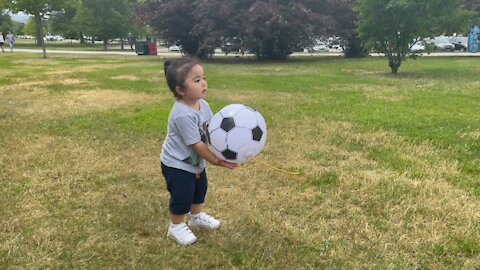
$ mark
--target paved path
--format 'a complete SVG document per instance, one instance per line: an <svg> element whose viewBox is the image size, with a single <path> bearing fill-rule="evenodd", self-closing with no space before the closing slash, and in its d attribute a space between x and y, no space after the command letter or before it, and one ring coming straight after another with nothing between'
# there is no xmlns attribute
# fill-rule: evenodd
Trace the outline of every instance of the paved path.
<svg viewBox="0 0 480 270"><path fill-rule="evenodd" d="M51 50L47 49L47 55L50 54L81 54L102 55L131 55L133 56L138 55L134 52L130 51L85 51L63 50ZM14 52L39 53L43 53L41 49L14 49ZM161 52L157 54L159 55L172 56L180 55L180 53L176 52Z"/></svg>
<svg viewBox="0 0 480 270"><path fill-rule="evenodd" d="M47 50L47 54L80 54L103 55L125 55L136 56L137 54L131 51L85 51L63 50ZM444 56L451 56L474 57L479 57L480 53L460 52L436 52L428 54L427 53L423 54L424 57L433 56L433 57ZM300 53L293 53L292 55L293 57L298 56L343 56L343 53L338 52L334 52L314 53L313 54L307 53ZM178 56L182 55L178 52L159 51L157 55L160 56L170 57L173 56ZM42 53L42 50L36 49L14 49L14 52L41 53ZM221 53L217 53L215 57L225 57L225 54ZM383 54L373 53L372 52L371 56L383 56ZM235 54L231 54L227 57L232 57L236 56ZM247 54L244 56L252 56L254 55Z"/></svg>

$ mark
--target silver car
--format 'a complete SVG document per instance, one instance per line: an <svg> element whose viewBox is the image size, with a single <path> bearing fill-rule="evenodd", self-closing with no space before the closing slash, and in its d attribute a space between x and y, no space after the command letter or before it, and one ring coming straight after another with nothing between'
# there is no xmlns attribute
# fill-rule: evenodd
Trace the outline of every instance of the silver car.
<svg viewBox="0 0 480 270"><path fill-rule="evenodd" d="M436 50L441 51L454 51L455 49L455 45L449 41L446 37L436 37L432 40L426 41L431 44L434 51Z"/></svg>

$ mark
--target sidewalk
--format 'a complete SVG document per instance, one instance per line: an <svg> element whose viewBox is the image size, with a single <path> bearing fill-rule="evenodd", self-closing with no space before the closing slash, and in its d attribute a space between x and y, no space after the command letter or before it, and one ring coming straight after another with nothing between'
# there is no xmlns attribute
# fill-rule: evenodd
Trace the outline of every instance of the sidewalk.
<svg viewBox="0 0 480 270"><path fill-rule="evenodd" d="M135 52L131 51L84 51L62 50L51 50L47 49L47 55L50 54L81 54L102 55L127 55L134 56L138 55ZM42 53L44 52L40 49L20 49L14 48L14 52L38 53ZM180 53L170 52L159 52L158 55L167 56L173 56L180 55Z"/></svg>
<svg viewBox="0 0 480 270"><path fill-rule="evenodd" d="M137 54L132 51L82 51L64 50L47 50L47 54L80 54L103 55L117 55L136 56ZM429 54L425 53L424 52L423 57L439 57L446 56L479 57L480 53L460 52L434 52ZM343 56L343 53L335 52L309 53L297 52L299 53L294 53L290 56ZM170 52L160 51L156 54L159 56L171 57L174 56L181 56L181 52ZM38 53L42 53L42 50L38 49L14 49L14 52ZM219 53L214 56L218 57L234 57L239 56L236 54L230 54L227 56L223 53ZM371 53L370 56L383 56L383 54L375 53ZM252 55L246 54L243 56L254 56Z"/></svg>

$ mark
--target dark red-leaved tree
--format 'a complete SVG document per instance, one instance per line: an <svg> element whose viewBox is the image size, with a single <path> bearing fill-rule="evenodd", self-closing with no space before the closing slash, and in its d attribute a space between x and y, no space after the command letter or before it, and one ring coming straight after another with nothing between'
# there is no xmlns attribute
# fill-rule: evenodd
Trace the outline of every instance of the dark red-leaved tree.
<svg viewBox="0 0 480 270"><path fill-rule="evenodd" d="M320 7L319 1L307 0L300 1L278 0L222 0L146 0L138 10L138 16L146 22L168 43L181 45L185 53L202 57L206 57L212 54L215 48L220 46L223 40L235 40L240 41L243 50L254 53L258 59L284 59L296 49L308 45L319 33L320 25L328 20L319 20L324 17L325 10ZM302 2L317 2L317 7L310 3L313 8L309 7Z"/></svg>
<svg viewBox="0 0 480 270"><path fill-rule="evenodd" d="M184 53L204 58L212 54L217 45L219 39L218 32L215 28L216 22L213 17L211 11L216 9L221 2L219 1L201 1L179 0L165 0L161 1L151 0L147 0L137 10L138 16L144 21L168 44L176 44L181 45Z"/></svg>

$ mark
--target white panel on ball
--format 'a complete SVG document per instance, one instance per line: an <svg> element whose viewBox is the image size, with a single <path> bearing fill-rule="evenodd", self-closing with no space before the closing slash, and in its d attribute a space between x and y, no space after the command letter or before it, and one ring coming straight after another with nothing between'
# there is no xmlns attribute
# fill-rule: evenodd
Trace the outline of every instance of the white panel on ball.
<svg viewBox="0 0 480 270"><path fill-rule="evenodd" d="M217 129L211 132L210 135L210 140L212 147L221 152L227 148L226 137L227 139L227 134L223 129L217 128Z"/></svg>
<svg viewBox="0 0 480 270"><path fill-rule="evenodd" d="M240 104L230 104L221 109L220 113L221 113L223 117L232 117L240 110L244 108L244 105Z"/></svg>
<svg viewBox="0 0 480 270"><path fill-rule="evenodd" d="M245 106L244 109L240 110L234 117L236 126L242 127L246 127L252 129L256 127L257 125L257 119L254 111L248 107Z"/></svg>
<svg viewBox="0 0 480 270"><path fill-rule="evenodd" d="M228 148L238 153L242 150L242 146L243 147L250 143L255 143L252 139L252 133L251 129L240 127L235 127L227 133L227 144Z"/></svg>
<svg viewBox="0 0 480 270"><path fill-rule="evenodd" d="M258 145L253 144L249 144L242 148L242 150L238 153L237 160L241 161L242 163L247 161L251 159L257 155L262 149L263 148L259 148ZM257 144L259 144L258 141Z"/></svg>
<svg viewBox="0 0 480 270"><path fill-rule="evenodd" d="M223 118L219 113L218 115L214 115L211 119L209 123L209 129L210 131L210 127L219 127L221 124L221 120L222 122Z"/></svg>
<svg viewBox="0 0 480 270"><path fill-rule="evenodd" d="M265 133L267 132L266 123L262 115L257 111L256 110L255 115L259 126Z"/></svg>

